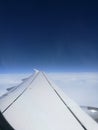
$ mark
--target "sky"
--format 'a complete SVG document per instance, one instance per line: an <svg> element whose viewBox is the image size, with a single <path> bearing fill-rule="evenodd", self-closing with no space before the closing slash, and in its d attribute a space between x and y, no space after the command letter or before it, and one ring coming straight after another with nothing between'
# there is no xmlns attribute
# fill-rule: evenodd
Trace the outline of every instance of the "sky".
<svg viewBox="0 0 98 130"><path fill-rule="evenodd" d="M33 68L50 72L98 72L98 2L85 0L85 1L81 0L75 1L71 0L67 1L60 0L53 1L55 0L38 1L24 0L0 0L0 73L19 73L32 72Z"/></svg>

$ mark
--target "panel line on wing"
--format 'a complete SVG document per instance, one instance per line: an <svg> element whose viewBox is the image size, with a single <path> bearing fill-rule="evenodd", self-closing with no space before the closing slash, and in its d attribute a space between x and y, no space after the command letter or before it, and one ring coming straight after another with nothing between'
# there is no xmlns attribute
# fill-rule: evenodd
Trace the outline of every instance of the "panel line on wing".
<svg viewBox="0 0 98 130"><path fill-rule="evenodd" d="M57 95L61 100L64 104L74 117L79 123L83 128L84 130L88 130L87 129L78 118L70 108L65 102L56 90L56 88L55 90L51 83L43 72L42 73L47 81L51 87L55 92Z"/></svg>
<svg viewBox="0 0 98 130"><path fill-rule="evenodd" d="M3 110L2 115L14 102L20 97L21 97L22 94L26 91L31 84L36 78L38 76L39 72L38 72L34 78L32 80L28 86L28 87L26 87L18 97L10 104L9 105L8 107Z"/></svg>

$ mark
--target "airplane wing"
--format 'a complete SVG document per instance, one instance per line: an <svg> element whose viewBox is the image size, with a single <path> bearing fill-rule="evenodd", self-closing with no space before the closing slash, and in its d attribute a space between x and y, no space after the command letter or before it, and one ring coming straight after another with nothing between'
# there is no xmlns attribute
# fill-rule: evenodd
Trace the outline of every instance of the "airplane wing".
<svg viewBox="0 0 98 130"><path fill-rule="evenodd" d="M80 107L72 101L69 97L64 94L62 90L58 87L51 81L49 79L46 75L45 73L36 71L36 73L28 78L23 83L16 87L12 89L7 94L3 95L0 99L0 126L1 130L98 130L98 124L88 115L83 111L82 111Z"/></svg>

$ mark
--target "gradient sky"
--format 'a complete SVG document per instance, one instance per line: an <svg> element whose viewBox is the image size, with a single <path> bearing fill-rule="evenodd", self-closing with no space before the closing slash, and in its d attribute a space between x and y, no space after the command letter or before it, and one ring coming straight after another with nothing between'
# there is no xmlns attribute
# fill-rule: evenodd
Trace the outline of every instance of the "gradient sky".
<svg viewBox="0 0 98 130"><path fill-rule="evenodd" d="M82 1L77 2L72 0L66 2L61 0L59 1L48 0L44 1L38 1L24 0L10 0L6 1L2 0L0 2L0 73L17 72L31 72L34 67L41 70L50 71L91 71L98 72L98 2Z"/></svg>

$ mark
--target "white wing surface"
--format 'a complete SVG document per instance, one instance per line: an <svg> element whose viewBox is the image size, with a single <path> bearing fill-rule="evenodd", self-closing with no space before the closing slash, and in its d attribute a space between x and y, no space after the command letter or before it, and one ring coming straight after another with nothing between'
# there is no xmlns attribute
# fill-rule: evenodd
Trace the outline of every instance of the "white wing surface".
<svg viewBox="0 0 98 130"><path fill-rule="evenodd" d="M6 126L4 126L4 130L12 130L10 129L19 130L98 130L98 125L94 120L81 110L81 108L76 104L59 89L55 84L51 82L43 72L40 72L36 71L36 73L30 77L17 87L8 92L8 93L0 98L0 111L1 111L0 115L2 124L0 124L2 129L3 127L3 122L5 122Z"/></svg>

